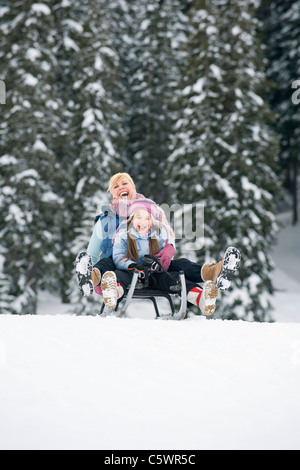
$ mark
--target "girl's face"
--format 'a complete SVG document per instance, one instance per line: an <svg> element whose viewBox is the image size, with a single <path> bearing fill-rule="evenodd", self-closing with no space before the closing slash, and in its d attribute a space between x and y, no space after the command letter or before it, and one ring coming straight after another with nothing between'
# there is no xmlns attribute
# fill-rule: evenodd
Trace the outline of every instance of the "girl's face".
<svg viewBox="0 0 300 470"><path fill-rule="evenodd" d="M144 210L138 210L134 215L132 220L133 226L137 232L141 234L142 235L147 235L151 227L152 222L150 213L148 211Z"/></svg>
<svg viewBox="0 0 300 470"><path fill-rule="evenodd" d="M135 189L128 179L126 177L122 177L121 179L116 182L111 191L113 199L129 200L133 198L133 195L135 191Z"/></svg>

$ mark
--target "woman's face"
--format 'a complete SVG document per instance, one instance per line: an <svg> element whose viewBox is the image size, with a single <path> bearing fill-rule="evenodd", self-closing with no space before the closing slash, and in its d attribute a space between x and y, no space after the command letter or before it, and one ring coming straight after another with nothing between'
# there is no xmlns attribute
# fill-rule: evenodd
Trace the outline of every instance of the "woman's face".
<svg viewBox="0 0 300 470"><path fill-rule="evenodd" d="M147 235L151 227L152 222L150 213L148 211L144 210L138 210L134 215L132 222L134 227L136 231L142 235Z"/></svg>
<svg viewBox="0 0 300 470"><path fill-rule="evenodd" d="M126 177L122 177L116 182L111 191L113 199L129 200L133 198L133 195L135 191L134 187Z"/></svg>

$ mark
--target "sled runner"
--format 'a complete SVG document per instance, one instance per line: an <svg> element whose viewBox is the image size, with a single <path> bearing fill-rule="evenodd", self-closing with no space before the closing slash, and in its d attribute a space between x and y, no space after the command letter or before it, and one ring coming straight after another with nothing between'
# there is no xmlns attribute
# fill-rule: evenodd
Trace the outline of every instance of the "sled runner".
<svg viewBox="0 0 300 470"><path fill-rule="evenodd" d="M180 279L180 285L180 289L178 288L173 292L165 292L158 290L145 287L142 283L138 282L139 278L139 271L135 270L133 275L131 284L125 293L123 298L114 311L118 312L118 316L125 316L128 308L133 299L140 299L151 300L153 304L156 316L156 318L161 318L161 316L156 299L159 298L164 298L168 300L170 306L171 312L169 316L164 315L164 318L171 318L175 320L180 320L186 317L187 306L186 285L184 273L182 271L179 273ZM181 300L179 308L176 312L172 297L178 293L181 292ZM105 307L104 301L98 314L103 314Z"/></svg>

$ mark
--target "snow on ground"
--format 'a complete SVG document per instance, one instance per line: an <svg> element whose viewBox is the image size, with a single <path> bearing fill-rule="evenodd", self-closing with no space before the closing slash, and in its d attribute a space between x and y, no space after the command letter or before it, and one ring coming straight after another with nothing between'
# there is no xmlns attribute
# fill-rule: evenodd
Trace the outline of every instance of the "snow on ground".
<svg viewBox="0 0 300 470"><path fill-rule="evenodd" d="M278 245L274 249L276 287L281 290L274 295L275 323L253 323L238 321L207 320L201 316L182 321L153 321L152 307L136 302L130 319L82 317L69 314L67 307L48 294L41 296L38 316L0 316L0 449L103 449L107 450L134 449L300 449L300 326L299 227L288 226L281 232Z"/></svg>
<svg viewBox="0 0 300 470"><path fill-rule="evenodd" d="M234 449L283 449L300 447L300 418L299 397L300 375L300 324L255 324L197 318L182 322L133 320L126 319L48 315L37 317L1 317L1 335L5 340L1 367L0 410L0 447L6 449Z"/></svg>

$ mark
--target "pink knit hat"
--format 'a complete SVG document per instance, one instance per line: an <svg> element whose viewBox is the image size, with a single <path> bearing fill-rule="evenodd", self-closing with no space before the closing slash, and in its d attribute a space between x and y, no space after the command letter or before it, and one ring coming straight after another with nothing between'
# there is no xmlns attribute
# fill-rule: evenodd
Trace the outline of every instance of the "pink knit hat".
<svg viewBox="0 0 300 470"><path fill-rule="evenodd" d="M141 210L145 210L150 213L155 221L159 221L166 231L169 240L170 235L173 239L175 238L174 233L167 220L165 215L163 211L153 200L145 198L141 198L133 201L130 205L128 209L128 218L131 218L136 211ZM122 221L117 230L113 238L113 243L115 242L115 238L117 233L127 224L127 221Z"/></svg>
<svg viewBox="0 0 300 470"><path fill-rule="evenodd" d="M143 198L145 199L138 199L132 202L132 203L129 208L128 213L128 217L132 217L134 213L140 210L144 210L150 213L150 214L154 219L155 220L162 221L162 213L161 209L157 206L155 202L149 199Z"/></svg>

